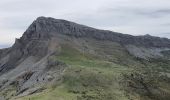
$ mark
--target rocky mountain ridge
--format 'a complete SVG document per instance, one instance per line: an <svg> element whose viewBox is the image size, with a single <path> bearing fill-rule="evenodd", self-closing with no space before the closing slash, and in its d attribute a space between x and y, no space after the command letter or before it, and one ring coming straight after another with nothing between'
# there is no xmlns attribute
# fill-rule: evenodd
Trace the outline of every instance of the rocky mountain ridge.
<svg viewBox="0 0 170 100"><path fill-rule="evenodd" d="M150 57L150 58L154 58L154 57L158 58L164 56L160 53L163 51L167 51L170 50L170 39L165 38L155 37L147 35L141 36L134 36L105 30L101 30L82 25L76 23L58 19L42 17L39 17L34 21L24 33L22 37L20 39L16 39L15 43L12 47L8 49L4 49L0 50L0 58L5 59L9 59L8 63L4 60L1 60L1 65L0 69L1 73L2 73L12 68L12 65L15 66L16 62L21 62L21 61L29 56L35 56L41 58L53 51L54 50L50 51L49 44L52 39L52 38L56 38L59 36L57 35L62 35L70 37L81 38L92 38L97 40L106 41L110 41L118 43L124 46L128 51L128 52L137 57L146 59Z"/></svg>
<svg viewBox="0 0 170 100"><path fill-rule="evenodd" d="M127 60L131 59L138 58L145 60L156 59L162 58L168 60L170 59L161 52L165 52L170 50L170 39L150 36L147 35L143 36L135 36L114 32L105 30L101 30L82 25L72 22L64 20L44 17L39 17L32 23L24 33L22 37L16 40L14 44L11 48L3 49L0 50L0 90L5 90L11 85L17 87L16 96L22 96L30 94L33 92L37 91L37 87L45 85L54 82L62 80L62 75L65 70L69 65L68 65L57 59L60 54L65 50L65 48L71 51L73 48L73 52L80 52L80 55L83 54L83 58L86 54L95 56L95 58L99 58L106 59L115 63L119 63L130 62ZM126 59L127 56L129 59Z"/></svg>
<svg viewBox="0 0 170 100"><path fill-rule="evenodd" d="M82 25L72 22L64 20L56 19L52 18L40 17L34 21L26 31L23 36L23 38L27 37L28 38L34 39L39 38L43 38L44 36L44 40L46 38L52 37L57 35L55 34L62 34L72 36L74 36L78 38L85 37L93 38L101 40L107 40L115 42L118 42L124 45L129 44L138 45L136 46L153 47L170 47L170 40L166 38L155 37L153 36L148 35L140 36L135 36L124 34L121 33L104 30L101 30Z"/></svg>
<svg viewBox="0 0 170 100"><path fill-rule="evenodd" d="M92 38L97 40L108 41L116 42L124 46L131 54L136 56L137 57L147 59L150 57L150 58L154 58L154 57L158 58L163 56L160 52L169 50L170 46L170 40L166 38L154 37L149 35L139 36L135 36L119 33L105 30L101 30L82 25L72 22L64 20L56 19L53 18L39 17L32 23L20 39L17 39L15 44L18 45L25 45L29 43L27 42L34 41L44 41L46 42L52 38L58 37L58 35L63 35L71 37L80 38ZM41 55L46 54L47 50L42 50L45 51L43 54L38 54ZM15 47L15 46L16 45L12 46Z"/></svg>
<svg viewBox="0 0 170 100"><path fill-rule="evenodd" d="M105 30L101 30L82 25L76 23L58 19L42 17L39 17L34 21L24 33L22 37L20 39L16 39L15 43L12 47L8 49L4 49L0 50L0 59L1 57L0 69L1 73L5 72L11 69L26 58L30 56L34 56L40 58L41 58L55 51L55 50L50 51L49 45L50 45L52 39L60 37L59 35L60 35L77 38L92 38L101 41L109 41L118 43L125 47L128 51L128 52L137 57L147 59L156 57L156 58L164 56L160 52L170 50L170 40L166 38L162 38L145 35L146 36L134 36Z"/></svg>

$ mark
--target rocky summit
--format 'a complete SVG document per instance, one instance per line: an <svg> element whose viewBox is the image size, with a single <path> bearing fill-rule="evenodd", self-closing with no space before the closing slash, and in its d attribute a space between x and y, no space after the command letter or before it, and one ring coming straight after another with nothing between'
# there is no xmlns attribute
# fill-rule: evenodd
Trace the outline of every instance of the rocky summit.
<svg viewBox="0 0 170 100"><path fill-rule="evenodd" d="M149 35L139 36L135 36L104 30L97 29L65 20L43 17L39 17L30 25L21 38L17 39L12 47L3 49L0 49L0 100L66 100L169 100L170 96L170 44L170 39L151 36Z"/></svg>

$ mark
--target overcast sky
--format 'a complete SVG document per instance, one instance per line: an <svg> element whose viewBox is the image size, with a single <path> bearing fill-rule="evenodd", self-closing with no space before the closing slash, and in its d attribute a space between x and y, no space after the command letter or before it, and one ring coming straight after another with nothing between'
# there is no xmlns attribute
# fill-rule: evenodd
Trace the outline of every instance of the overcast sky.
<svg viewBox="0 0 170 100"><path fill-rule="evenodd" d="M53 17L59 19L65 19L97 28L110 30L120 32L127 34L138 35L150 34L156 36L166 37L170 38L170 0L0 0L0 48L9 46L13 44L15 39L20 37L27 28L36 18L40 16Z"/></svg>

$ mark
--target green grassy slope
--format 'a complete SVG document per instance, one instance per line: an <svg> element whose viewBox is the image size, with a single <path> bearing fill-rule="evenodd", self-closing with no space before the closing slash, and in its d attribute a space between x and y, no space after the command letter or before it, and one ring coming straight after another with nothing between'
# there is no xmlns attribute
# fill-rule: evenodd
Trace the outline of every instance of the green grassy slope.
<svg viewBox="0 0 170 100"><path fill-rule="evenodd" d="M170 66L168 65L163 67L155 62L149 62L136 59L126 53L121 46L118 46L114 49L108 49L112 51L105 51L106 49L98 51L95 51L102 54L106 52L110 54L109 58L104 59L101 57L84 52L79 51L79 50L68 45L62 45L61 53L52 57L53 59L61 61L65 63L70 66L64 71L63 77L63 82L58 85L52 84L54 85L48 86L46 90L41 93L39 93L24 97L16 98L18 100L147 100L154 99L146 94L145 93L145 89L142 90L132 87L137 85L143 87L143 84L139 83L141 77L144 78L144 83L148 87L154 85L157 80L156 84L160 86L155 86L156 88L159 87L162 91L166 91L167 94L170 90L166 81L159 82L160 77L154 77L154 73L158 72L159 67L162 68ZM151 88L157 96L158 94L158 89ZM150 70L149 66L155 67L156 66L160 66L151 70ZM153 75L148 74L152 70ZM164 84L163 86L159 84ZM132 84L131 88L131 85L128 84ZM143 76L146 75L146 77ZM149 79L152 78L152 80ZM156 95L151 95L154 96ZM165 99L167 98L162 98Z"/></svg>

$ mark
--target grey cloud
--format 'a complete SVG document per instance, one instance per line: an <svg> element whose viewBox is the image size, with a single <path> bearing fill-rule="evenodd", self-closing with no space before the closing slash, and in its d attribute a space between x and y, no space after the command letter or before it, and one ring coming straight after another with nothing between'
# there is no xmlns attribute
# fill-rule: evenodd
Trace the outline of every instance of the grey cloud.
<svg viewBox="0 0 170 100"><path fill-rule="evenodd" d="M32 23L32 21L36 19L36 17L43 16L52 17L60 19L64 19L72 21L94 27L98 28L107 29L124 33L131 34L139 35L144 34L149 34L159 36L163 35L170 38L170 35L164 33L170 33L169 27L170 23L169 16L170 18L170 1L168 0L160 1L162 0L149 0L145 1L137 0L73 0L75 1L67 0L0 0L0 10L1 14L0 19L0 34L4 34L4 38L8 37L7 34L11 34L13 33L17 34L20 32L24 32L28 26ZM9 38L11 40L17 37L21 35L14 35ZM0 38L0 44L7 43L1 40L8 40Z"/></svg>
<svg viewBox="0 0 170 100"><path fill-rule="evenodd" d="M158 10L154 13L165 14L170 14L170 9L161 9L159 10Z"/></svg>
<svg viewBox="0 0 170 100"><path fill-rule="evenodd" d="M28 22L34 21L33 20L33 19L28 17L24 17L23 19L23 15L21 18L21 16L17 16L15 17L11 17L13 18L9 17L3 18L4 19L0 22L4 24L0 26L2 27L0 28L11 29L26 29L27 26L28 28L28 24L26 23L32 24ZM23 24L24 23L26 24Z"/></svg>
<svg viewBox="0 0 170 100"><path fill-rule="evenodd" d="M168 33L158 33L154 35L156 36L163 37L167 37L165 38L170 37L170 32Z"/></svg>
<svg viewBox="0 0 170 100"><path fill-rule="evenodd" d="M121 12L123 15L124 16L130 15L139 16L143 16L155 18L163 17L169 15L170 15L170 9L168 8L156 8L158 9L152 8L141 8L127 7L122 7L116 8L112 7L114 8L106 8L103 10L102 11L104 12L113 13L115 12L120 14Z"/></svg>
<svg viewBox="0 0 170 100"><path fill-rule="evenodd" d="M166 16L170 15L170 9L161 9L159 10L153 10L142 12L144 11L139 11L140 14L143 15L149 16L153 18L157 18ZM136 12L137 14L137 11Z"/></svg>
<svg viewBox="0 0 170 100"><path fill-rule="evenodd" d="M11 44L0 44L0 49L5 48L7 48L11 46Z"/></svg>
<svg viewBox="0 0 170 100"><path fill-rule="evenodd" d="M161 24L162 26L166 26L170 27L170 22Z"/></svg>

